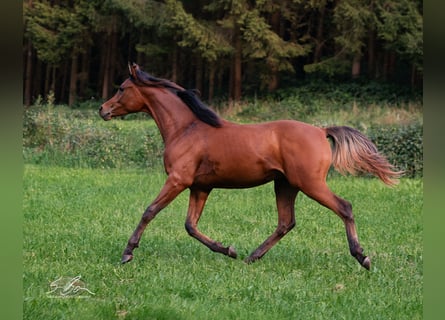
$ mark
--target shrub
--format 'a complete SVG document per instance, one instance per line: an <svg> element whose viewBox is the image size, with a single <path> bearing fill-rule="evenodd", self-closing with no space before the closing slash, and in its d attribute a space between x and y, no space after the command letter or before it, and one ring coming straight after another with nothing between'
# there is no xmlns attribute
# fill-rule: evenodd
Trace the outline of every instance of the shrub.
<svg viewBox="0 0 445 320"><path fill-rule="evenodd" d="M143 167L152 166L160 164L163 146L159 133L153 121L141 120L117 120L110 122L104 122L95 112L72 110L68 108L59 106L54 108L44 106L34 107L26 110L24 115L23 150L25 161L39 164L100 168Z"/></svg>
<svg viewBox="0 0 445 320"><path fill-rule="evenodd" d="M423 176L423 124L412 124L405 126L391 126L389 127L375 126L369 129L367 133L369 137L376 145L380 152L384 154L388 159L392 163L398 168L405 171L405 176L410 177L419 177Z"/></svg>

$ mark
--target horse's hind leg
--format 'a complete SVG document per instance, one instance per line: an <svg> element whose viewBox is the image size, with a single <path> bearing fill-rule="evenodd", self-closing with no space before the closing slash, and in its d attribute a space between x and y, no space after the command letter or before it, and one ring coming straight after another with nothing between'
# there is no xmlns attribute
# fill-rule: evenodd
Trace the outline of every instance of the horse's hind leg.
<svg viewBox="0 0 445 320"><path fill-rule="evenodd" d="M193 188L191 188L189 203L189 207L185 224L185 227L189 235L198 240L205 245L214 252L218 252L229 256L233 258L237 258L237 254L235 250L232 246L225 247L220 243L215 241L203 234L197 229L197 225L200 217L202 213L204 206L209 194L209 191L200 190Z"/></svg>
<svg viewBox="0 0 445 320"><path fill-rule="evenodd" d="M295 213L294 209L295 201L298 192L297 188L292 187L286 179L284 178L275 181L274 189L275 189L277 207L278 211L278 224L276 230L248 257L244 261L250 263L259 259L272 247L295 226Z"/></svg>
<svg viewBox="0 0 445 320"><path fill-rule="evenodd" d="M301 189L304 193L324 206L332 210L341 218L344 223L348 242L351 255L355 257L360 264L369 271L371 262L369 258L363 254L363 250L359 242L352 210L352 205L347 201L334 194L328 187L324 181L321 182L316 184L312 183L307 183Z"/></svg>

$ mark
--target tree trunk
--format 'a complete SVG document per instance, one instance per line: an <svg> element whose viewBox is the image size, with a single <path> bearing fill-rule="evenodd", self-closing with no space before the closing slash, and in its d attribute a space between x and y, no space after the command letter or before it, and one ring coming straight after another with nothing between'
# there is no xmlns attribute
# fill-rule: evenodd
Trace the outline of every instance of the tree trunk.
<svg viewBox="0 0 445 320"><path fill-rule="evenodd" d="M241 95L242 89L242 41L240 33L240 30L238 26L236 26L235 35L235 40L234 38L235 44L234 64L233 93L233 101L240 101L242 94Z"/></svg>
<svg viewBox="0 0 445 320"><path fill-rule="evenodd" d="M396 66L396 53L392 51L391 53L390 51L389 57L388 72L390 79L393 79L395 74Z"/></svg>
<svg viewBox="0 0 445 320"><path fill-rule="evenodd" d="M216 62L210 62L209 67L209 83L208 94L208 98L209 104L211 104L213 99L214 93L215 74L215 67L214 63Z"/></svg>
<svg viewBox="0 0 445 320"><path fill-rule="evenodd" d="M32 92L31 97L35 97L42 96L42 89L43 91L45 81L43 80L44 74L45 76L44 69L45 69L44 65L40 59L36 59L34 63L34 70L32 78Z"/></svg>
<svg viewBox="0 0 445 320"><path fill-rule="evenodd" d="M51 81L51 66L48 62L46 65L45 72L45 81L43 93L42 95L44 99L45 98L48 93L50 89Z"/></svg>
<svg viewBox="0 0 445 320"><path fill-rule="evenodd" d="M229 78L228 89L228 98L230 103L232 103L234 94L233 95L234 87L234 65L235 65L234 61L234 57L232 57L230 63L229 69L229 73L228 80ZM221 80L223 75L221 73Z"/></svg>
<svg viewBox="0 0 445 320"><path fill-rule="evenodd" d="M203 59L199 56L197 56L196 59L195 79L195 88L200 92L204 91L203 90Z"/></svg>
<svg viewBox="0 0 445 320"><path fill-rule="evenodd" d="M71 106L75 103L77 96L77 89L78 69L78 55L77 53L73 53L72 57L70 75L69 94L69 98L68 105Z"/></svg>
<svg viewBox="0 0 445 320"><path fill-rule="evenodd" d="M275 65L270 64L268 65L269 69L269 76L268 91L271 92L275 91L278 87L279 83L279 76L278 67ZM275 11L271 16L270 20L270 24L273 31L281 37L281 32L280 28L281 22L281 15L280 11Z"/></svg>
<svg viewBox="0 0 445 320"><path fill-rule="evenodd" d="M33 62L32 48L31 41L28 41L27 48L26 66L25 79L24 103L27 107L31 105L32 93L32 66L33 68L32 60Z"/></svg>
<svg viewBox="0 0 445 320"><path fill-rule="evenodd" d="M279 83L278 71L276 67L274 66L270 66L269 68L270 74L268 86L268 91L271 92L275 91L278 87Z"/></svg>
<svg viewBox="0 0 445 320"><path fill-rule="evenodd" d="M416 84L417 80L416 82L417 76L417 70L415 65L413 62L411 70L411 89L413 90L415 88Z"/></svg>
<svg viewBox="0 0 445 320"><path fill-rule="evenodd" d="M137 61L128 61L131 63L135 62L140 65L142 65L142 59L143 55L141 51L137 51L136 60ZM139 37L139 44L143 45L141 44L145 43L142 41L144 41L143 37L143 33L141 33Z"/></svg>
<svg viewBox="0 0 445 320"><path fill-rule="evenodd" d="M172 56L172 72L171 79L173 82L177 82L178 70L178 49L175 41L173 45Z"/></svg>
<svg viewBox="0 0 445 320"><path fill-rule="evenodd" d="M377 77L376 70L376 51L375 47L376 41L376 34L375 30L371 30L369 34L368 45L368 67L367 69L368 77L374 79Z"/></svg>
<svg viewBox="0 0 445 320"><path fill-rule="evenodd" d="M69 67L70 64L67 60L64 64L63 62L63 68L61 72L61 77L59 71L59 79L62 78L62 79L57 81L56 84L56 90L58 90L59 91L55 94L60 98L57 100L62 101L66 101L66 97L67 91L66 89L68 80L68 75L70 74ZM69 88L69 83L68 86Z"/></svg>
<svg viewBox="0 0 445 320"><path fill-rule="evenodd" d="M84 100L86 97L86 92L88 84L89 74L89 61L91 54L91 49L89 46L82 55L81 64L81 70L80 74L78 78L79 82L79 97L83 98Z"/></svg>
<svg viewBox="0 0 445 320"><path fill-rule="evenodd" d="M48 100L49 94L50 92L53 96L53 102L52 100L51 103L55 103L54 102L56 97L56 77L57 71L55 66L53 66L52 69L51 81L50 90L47 95L47 100ZM47 101L47 102L51 102L49 101Z"/></svg>
<svg viewBox="0 0 445 320"><path fill-rule="evenodd" d="M108 92L110 77L110 59L111 55L110 44L110 40L109 36L106 42L105 41L104 50L105 50L104 54L105 58L104 57L103 72L102 91L101 98L105 100L109 98L109 90Z"/></svg>
<svg viewBox="0 0 445 320"><path fill-rule="evenodd" d="M109 73L108 90L109 94L111 89L112 91L114 79L116 72L116 66L118 63L117 59L118 45L118 34L116 30L115 30L112 35L110 58L110 62L109 69L110 67Z"/></svg>
<svg viewBox="0 0 445 320"><path fill-rule="evenodd" d="M360 76L361 62L361 54L357 53L354 57L353 59L352 66L352 72L351 74L353 79L355 79L359 77Z"/></svg>
<svg viewBox="0 0 445 320"><path fill-rule="evenodd" d="M319 18L317 28L315 43L314 55L313 57L314 63L316 63L320 61L321 57L322 49L324 42L323 35L323 31L325 11L325 6L322 6L319 10L320 17Z"/></svg>

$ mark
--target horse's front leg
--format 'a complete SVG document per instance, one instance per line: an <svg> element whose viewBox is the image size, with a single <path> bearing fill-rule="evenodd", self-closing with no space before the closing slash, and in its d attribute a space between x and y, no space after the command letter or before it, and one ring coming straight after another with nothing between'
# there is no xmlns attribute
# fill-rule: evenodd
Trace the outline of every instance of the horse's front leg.
<svg viewBox="0 0 445 320"><path fill-rule="evenodd" d="M134 231L128 242L127 246L123 253L121 263L127 263L133 259L133 249L139 247L139 242L144 231L149 222L155 218L155 216L173 200L186 188L180 181L172 175L170 175L167 180L158 196L147 208L143 214L141 219L138 225Z"/></svg>
<svg viewBox="0 0 445 320"><path fill-rule="evenodd" d="M203 234L197 229L197 225L210 191L199 190L194 188L191 188L189 203L189 207L185 224L185 227L189 235L196 239L205 245L214 252L218 252L233 258L237 258L237 254L235 250L232 246L225 247L220 243L215 241Z"/></svg>

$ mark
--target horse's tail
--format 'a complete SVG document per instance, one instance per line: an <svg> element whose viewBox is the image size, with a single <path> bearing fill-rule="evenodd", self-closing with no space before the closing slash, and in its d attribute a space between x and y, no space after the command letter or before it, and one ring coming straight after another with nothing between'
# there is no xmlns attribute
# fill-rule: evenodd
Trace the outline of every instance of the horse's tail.
<svg viewBox="0 0 445 320"><path fill-rule="evenodd" d="M402 175L403 171L395 171L393 165L389 163L385 157L378 152L377 148L367 137L357 130L344 126L324 127L327 137L331 137L333 141L333 150L332 163L335 169L342 174L350 173L354 175L358 172L365 172L370 173L378 177L387 185L394 185L398 183L398 179Z"/></svg>

